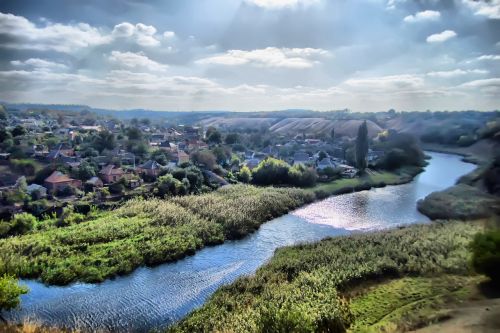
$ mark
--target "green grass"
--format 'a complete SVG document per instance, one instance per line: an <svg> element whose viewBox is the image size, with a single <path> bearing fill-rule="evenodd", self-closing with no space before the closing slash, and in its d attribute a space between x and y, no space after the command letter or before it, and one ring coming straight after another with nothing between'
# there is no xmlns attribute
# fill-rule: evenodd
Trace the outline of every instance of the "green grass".
<svg viewBox="0 0 500 333"><path fill-rule="evenodd" d="M407 277L372 286L351 299L350 305L354 318L354 322L350 328L350 332L386 332L408 330L419 326L426 325L441 319L446 314L439 311L447 304L455 304L467 298L472 292L473 286L480 281L481 277L443 275L436 277Z"/></svg>
<svg viewBox="0 0 500 333"><path fill-rule="evenodd" d="M169 330L176 332L205 332L209 331L254 332L270 331L265 328L272 324L272 331L312 332L317 331L342 332L356 322L356 313L346 300L349 291L367 281L419 276L432 277L444 274L467 275L469 255L467 247L473 236L481 227L473 224L458 222L442 222L429 225L417 225L405 228L370 234L363 234L329 239L316 243L278 249L272 259L253 276L241 278L232 284L219 289L204 306L194 312ZM380 317L380 312L367 313L366 323ZM358 302L358 310L365 304L380 296L375 295ZM382 312L388 312L388 301L381 300Z"/></svg>
<svg viewBox="0 0 500 333"><path fill-rule="evenodd" d="M258 188L251 186L240 185L222 189L208 194L175 198L171 200L152 199L148 200L131 200L118 209L103 214L95 219L55 229L52 222L45 230L42 225L39 230L32 233L0 240L0 273L8 273L27 278L39 278L46 283L55 284L66 284L74 281L97 282L116 275L129 273L140 265L151 265L176 260L190 254L206 245L221 243L226 239L240 238L251 232L267 221L314 200L314 195L299 189Z"/></svg>
<svg viewBox="0 0 500 333"><path fill-rule="evenodd" d="M460 219L465 220L483 218L491 216L500 212L500 206L498 198L483 191L475 187L464 184L459 184L439 192L434 192L418 202L417 207L419 211L433 219Z"/></svg>
<svg viewBox="0 0 500 333"><path fill-rule="evenodd" d="M416 167L404 167L394 172L382 171L375 171L369 174L368 173L360 177L354 178L344 178L326 183L320 183L308 190L313 192L320 198L332 195L346 193L378 187L389 185L396 185L408 182L416 175L421 172L424 168Z"/></svg>

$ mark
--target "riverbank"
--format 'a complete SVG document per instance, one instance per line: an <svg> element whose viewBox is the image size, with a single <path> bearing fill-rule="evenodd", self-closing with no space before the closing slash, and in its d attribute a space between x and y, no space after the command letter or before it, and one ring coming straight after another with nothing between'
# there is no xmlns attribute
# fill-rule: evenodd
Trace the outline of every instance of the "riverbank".
<svg viewBox="0 0 500 333"><path fill-rule="evenodd" d="M65 285L75 281L100 282L117 275L128 274L141 265L155 265L180 259L208 245L219 244L228 239L239 239L255 231L263 223L287 213L292 210L327 196L411 181L422 169L418 168L406 168L393 173L375 172L355 179L343 179L309 189L261 187L245 185L229 186L207 194L179 197L168 200L131 200L121 207L96 219L60 228L55 227L24 235L0 240L0 273L5 272L24 278L39 279L48 284Z"/></svg>
<svg viewBox="0 0 500 333"><path fill-rule="evenodd" d="M413 303L417 307L419 299L429 306L441 294L460 293L463 285L469 283L473 278L467 264L469 257L467 247L475 233L483 229L483 223L473 222L444 221L425 225L417 225L380 232L328 239L316 243L283 248L276 251L274 257L253 276L241 278L231 285L219 289L206 304L171 328L169 332L200 332L211 331L260 332L264 326L272 331L332 331L341 332L351 327L355 331L377 331L375 326L382 321L387 328L406 318L403 312L391 319L389 315L397 309L410 308ZM450 291L450 280L455 283Z"/></svg>

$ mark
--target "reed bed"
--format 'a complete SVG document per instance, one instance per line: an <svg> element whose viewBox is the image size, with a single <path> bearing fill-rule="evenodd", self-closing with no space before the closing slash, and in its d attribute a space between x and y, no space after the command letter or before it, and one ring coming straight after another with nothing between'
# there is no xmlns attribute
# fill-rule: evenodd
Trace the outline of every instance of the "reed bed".
<svg viewBox="0 0 500 333"><path fill-rule="evenodd" d="M46 283L63 285L75 281L98 282L113 276L128 273L142 265L153 265L179 259L207 245L222 243L225 239L242 237L255 230L263 223L274 217L279 216L314 199L313 195L299 189L258 188L247 185L238 185L206 194L166 199L133 199L114 211L108 212L95 219L67 226L36 231L32 233L0 240L0 274L5 272L26 278L39 278Z"/></svg>
<svg viewBox="0 0 500 333"><path fill-rule="evenodd" d="M329 239L316 243L283 248L277 250L274 257L253 276L241 278L232 284L218 290L204 306L192 313L175 326L170 328L170 332L263 332L267 331L284 332L344 332L353 322L355 318L344 295L347 291L367 281L408 276L435 276L444 273L448 274L465 275L469 273L468 265L469 255L467 246L480 227L472 224L459 222L441 222L428 225L417 225L401 229Z"/></svg>

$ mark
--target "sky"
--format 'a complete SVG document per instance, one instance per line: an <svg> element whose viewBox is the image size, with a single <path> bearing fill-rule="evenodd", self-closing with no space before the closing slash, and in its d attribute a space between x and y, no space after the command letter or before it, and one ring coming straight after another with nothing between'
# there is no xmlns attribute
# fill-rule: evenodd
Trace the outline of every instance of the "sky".
<svg viewBox="0 0 500 333"><path fill-rule="evenodd" d="M481 1L463 0L156 0L145 1L134 0L0 0L0 101L65 104L84 104L96 107L116 109L190 110L220 110L251 111L299 108L318 110L350 109L354 111L413 110L500 110L500 0Z"/></svg>

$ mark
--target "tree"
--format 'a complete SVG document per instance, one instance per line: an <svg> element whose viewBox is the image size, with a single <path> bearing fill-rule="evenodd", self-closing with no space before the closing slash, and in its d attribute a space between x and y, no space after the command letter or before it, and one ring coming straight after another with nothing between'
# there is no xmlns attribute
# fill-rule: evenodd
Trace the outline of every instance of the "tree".
<svg viewBox="0 0 500 333"><path fill-rule="evenodd" d="M12 129L11 133L13 137L17 137L26 134L26 130L23 126L19 125L18 125L13 129Z"/></svg>
<svg viewBox="0 0 500 333"><path fill-rule="evenodd" d="M362 171L366 168L367 164L368 144L368 135L367 124L365 120L359 127L355 145L355 151L356 165L358 169Z"/></svg>
<svg viewBox="0 0 500 333"><path fill-rule="evenodd" d="M492 230L484 233L477 234L471 244L472 256L472 262L474 269L478 272L486 275L491 278L492 282L500 285L500 231L496 230Z"/></svg>
<svg viewBox="0 0 500 333"><path fill-rule="evenodd" d="M289 169L288 174L289 182L294 185L300 187L310 187L315 185L317 181L318 176L315 170L311 168L305 166L301 164L297 164L299 165L295 165Z"/></svg>
<svg viewBox="0 0 500 333"><path fill-rule="evenodd" d="M142 132L136 127L130 127L126 130L126 134L129 140L141 140L142 138Z"/></svg>
<svg viewBox="0 0 500 333"><path fill-rule="evenodd" d="M240 142L240 138L238 134L236 133L231 133L226 136L225 141L226 144L235 144Z"/></svg>
<svg viewBox="0 0 500 333"><path fill-rule="evenodd" d="M331 141L333 142L335 138L335 128L332 127L330 134Z"/></svg>
<svg viewBox="0 0 500 333"><path fill-rule="evenodd" d="M3 143L5 140L12 139L12 137L11 133L4 128L5 127L0 127L0 143Z"/></svg>
<svg viewBox="0 0 500 333"><path fill-rule="evenodd" d="M17 280L12 276L5 274L0 277L0 311L13 309L19 306L20 302L20 295L28 293L28 287L19 285ZM4 321L3 317L0 316L0 318Z"/></svg>
<svg viewBox="0 0 500 333"><path fill-rule="evenodd" d="M2 105L0 105L0 120L7 120L7 118L8 116L4 106Z"/></svg>
<svg viewBox="0 0 500 333"><path fill-rule="evenodd" d="M109 131L105 130L98 133L94 138L93 143L95 148L101 153L102 153L102 151L106 149L111 150L115 148L116 144L114 134Z"/></svg>
<svg viewBox="0 0 500 333"><path fill-rule="evenodd" d="M207 142L210 143L214 144L218 144L222 142L222 137L220 132L216 130L212 132L207 137Z"/></svg>
<svg viewBox="0 0 500 333"><path fill-rule="evenodd" d="M269 157L259 163L259 164L252 172L253 182L260 185L280 184L284 184L288 183L288 173L291 166L284 161Z"/></svg>
<svg viewBox="0 0 500 333"><path fill-rule="evenodd" d="M196 151L191 154L190 157L193 162L198 165L203 165L207 168L211 170L215 167L216 163L216 159L214 155L214 154L209 151Z"/></svg>
<svg viewBox="0 0 500 333"><path fill-rule="evenodd" d="M86 161L82 161L82 162L78 168L77 173L77 178L81 180L87 180L95 176L96 175L96 171L94 167L89 163Z"/></svg>
<svg viewBox="0 0 500 333"><path fill-rule="evenodd" d="M318 155L319 160L321 160L325 158L327 158L327 154L323 151L320 151Z"/></svg>
<svg viewBox="0 0 500 333"><path fill-rule="evenodd" d="M237 177L239 181L240 181L244 183L249 183L252 179L252 172L246 165L242 167L238 173Z"/></svg>
<svg viewBox="0 0 500 333"><path fill-rule="evenodd" d="M24 234L32 230L37 221L36 217L28 213L22 213L18 214L15 214L10 223L10 229L9 233L13 235L17 235Z"/></svg>

